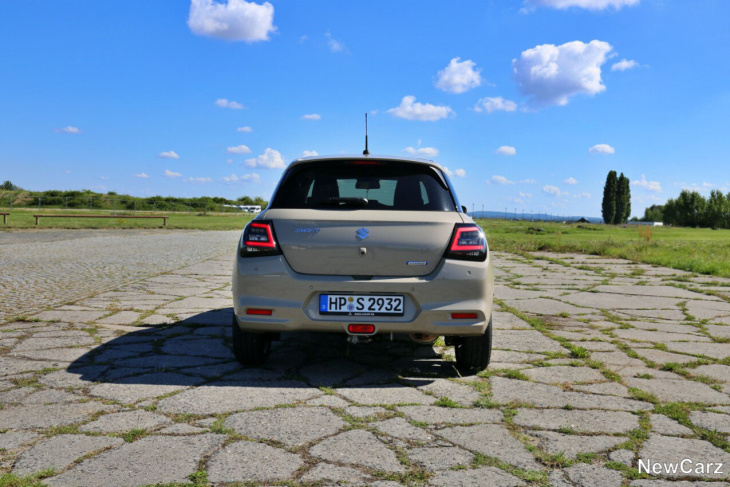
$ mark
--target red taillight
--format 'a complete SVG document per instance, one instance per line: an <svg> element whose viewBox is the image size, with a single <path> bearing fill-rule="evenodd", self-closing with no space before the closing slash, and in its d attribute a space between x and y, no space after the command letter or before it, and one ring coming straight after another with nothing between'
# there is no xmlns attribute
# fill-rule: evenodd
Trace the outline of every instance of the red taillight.
<svg viewBox="0 0 730 487"><path fill-rule="evenodd" d="M478 261L482 261L486 260L487 254L487 246L486 239L481 229L476 224L456 224L454 232L447 251L445 255L446 258L454 259Z"/></svg>
<svg viewBox="0 0 730 487"><path fill-rule="evenodd" d="M272 222L265 220L254 220L248 224L244 230L239 248L239 253L241 257L252 257L272 255L277 255L281 253L277 244L273 228Z"/></svg>
<svg viewBox="0 0 730 487"><path fill-rule="evenodd" d="M376 161L364 160L360 160L356 161L351 161L350 164L357 165L376 165L380 164Z"/></svg>
<svg viewBox="0 0 730 487"><path fill-rule="evenodd" d="M250 308L246 310L246 314L249 315L256 315L271 316L273 312L273 310L269 309L264 309Z"/></svg>
<svg viewBox="0 0 730 487"><path fill-rule="evenodd" d="M475 313L452 313L451 316L452 319L477 319L477 314Z"/></svg>
<svg viewBox="0 0 730 487"><path fill-rule="evenodd" d="M375 330L374 325L370 324L349 324L348 327L348 332L354 334L372 334Z"/></svg>
<svg viewBox="0 0 730 487"><path fill-rule="evenodd" d="M252 222L249 226L247 234L244 238L244 244L248 246L252 246L270 248L275 248L276 246L271 229L270 223L260 223Z"/></svg>

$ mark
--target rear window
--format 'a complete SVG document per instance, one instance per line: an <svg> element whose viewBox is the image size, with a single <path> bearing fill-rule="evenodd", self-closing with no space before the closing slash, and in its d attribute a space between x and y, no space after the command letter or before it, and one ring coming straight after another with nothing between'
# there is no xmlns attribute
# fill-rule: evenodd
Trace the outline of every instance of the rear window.
<svg viewBox="0 0 730 487"><path fill-rule="evenodd" d="M306 163L294 166L285 175L271 204L270 208L311 208L328 209L342 207L381 210L422 211L455 211L455 203L444 180L433 167L421 164L389 161L348 161L344 160Z"/></svg>

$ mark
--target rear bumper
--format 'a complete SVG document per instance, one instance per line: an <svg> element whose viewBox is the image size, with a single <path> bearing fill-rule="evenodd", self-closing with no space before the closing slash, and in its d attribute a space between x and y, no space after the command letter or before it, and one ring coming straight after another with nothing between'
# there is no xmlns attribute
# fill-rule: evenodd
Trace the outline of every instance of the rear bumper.
<svg viewBox="0 0 730 487"><path fill-rule="evenodd" d="M375 277L369 280L357 280L347 276L306 275L293 272L283 255L269 257L243 258L237 255L233 272L232 289L235 315L241 329L252 331L315 331L347 333L347 325L357 323L374 324L376 333L419 333L466 336L483 334L490 320L494 282L490 254L485 262L473 262L444 259L430 275L419 277ZM321 293L356 294L396 294L405 296L404 315L399 317L357 317L320 315L318 305ZM272 309L271 316L249 315L245 313L250 308ZM451 313L476 313L477 319L451 319Z"/></svg>

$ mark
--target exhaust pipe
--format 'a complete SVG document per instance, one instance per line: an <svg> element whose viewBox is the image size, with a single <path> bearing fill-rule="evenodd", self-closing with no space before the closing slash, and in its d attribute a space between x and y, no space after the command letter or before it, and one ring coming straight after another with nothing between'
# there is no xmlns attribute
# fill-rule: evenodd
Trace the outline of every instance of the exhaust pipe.
<svg viewBox="0 0 730 487"><path fill-rule="evenodd" d="M415 342L419 344L426 345L430 345L434 343L439 337L439 335L420 333L411 333L410 338Z"/></svg>

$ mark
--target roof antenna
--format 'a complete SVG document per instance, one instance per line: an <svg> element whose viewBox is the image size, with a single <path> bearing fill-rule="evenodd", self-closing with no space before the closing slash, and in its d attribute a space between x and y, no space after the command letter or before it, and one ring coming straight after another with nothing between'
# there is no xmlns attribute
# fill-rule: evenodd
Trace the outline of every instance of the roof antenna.
<svg viewBox="0 0 730 487"><path fill-rule="evenodd" d="M367 155L366 156L370 154L368 148L368 144L367 125L367 111L365 114L365 123L366 127L365 140L365 150L363 151L363 155Z"/></svg>

